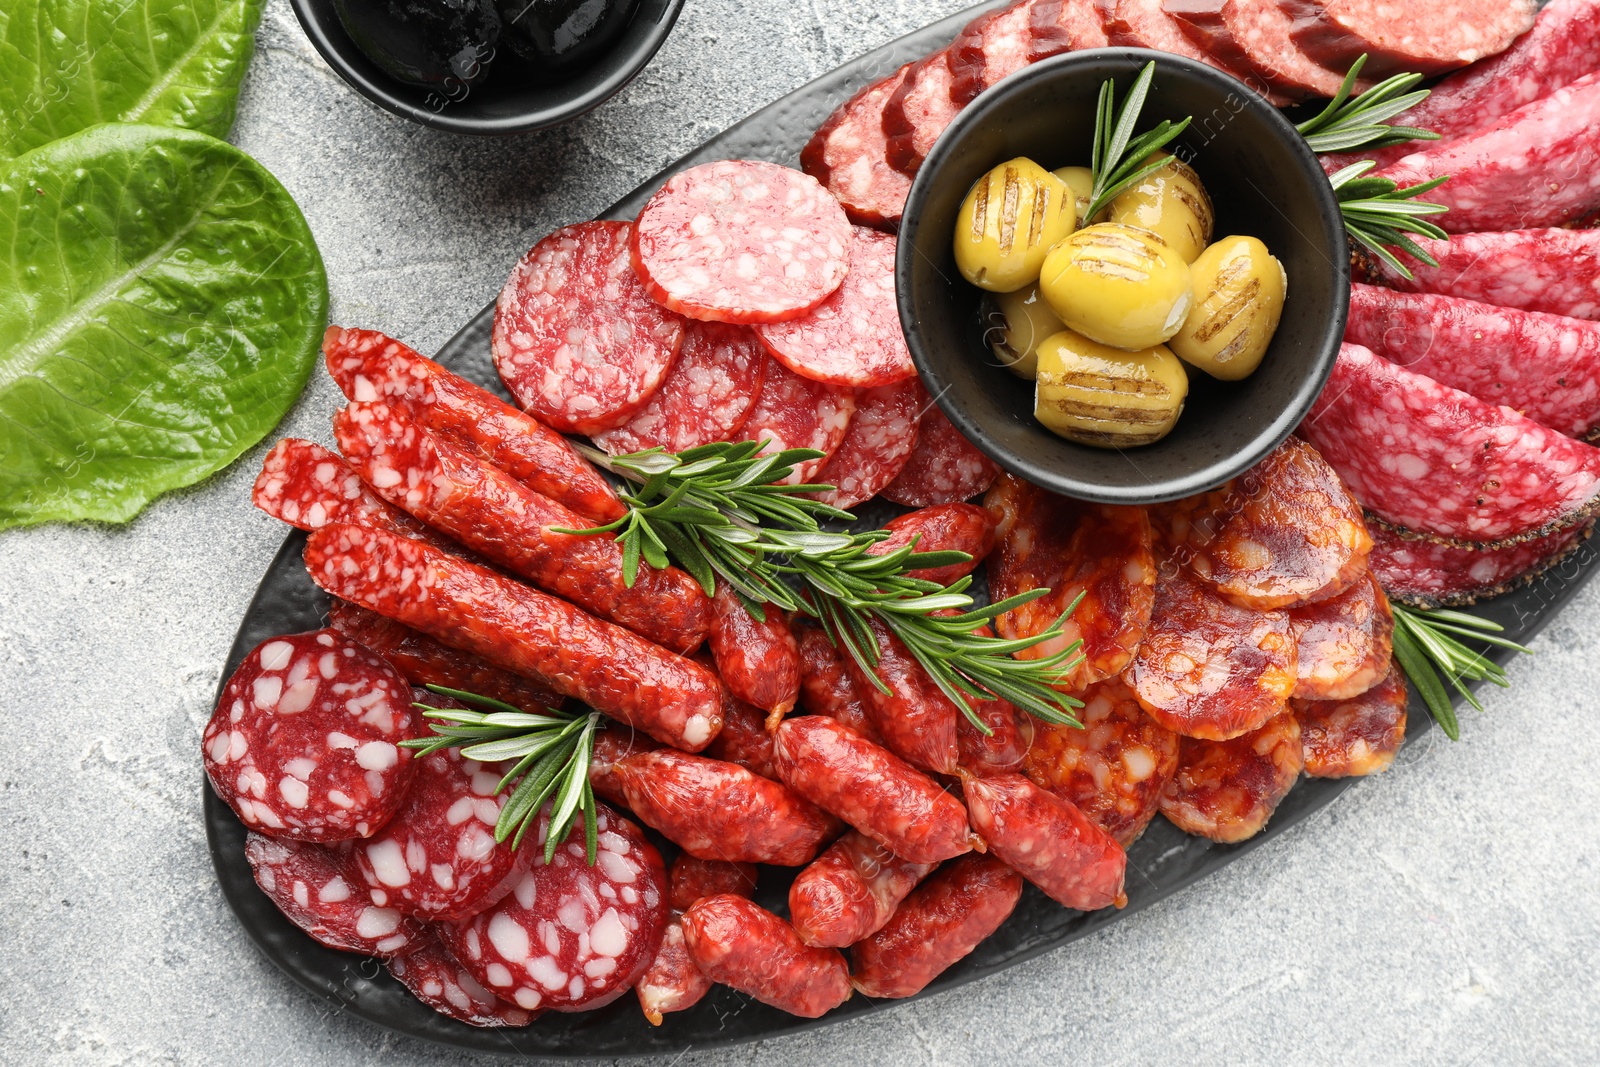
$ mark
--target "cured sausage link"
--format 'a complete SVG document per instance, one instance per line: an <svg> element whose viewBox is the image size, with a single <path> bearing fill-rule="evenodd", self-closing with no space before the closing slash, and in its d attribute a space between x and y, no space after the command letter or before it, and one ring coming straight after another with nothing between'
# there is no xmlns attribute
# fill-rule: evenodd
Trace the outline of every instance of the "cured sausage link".
<svg viewBox="0 0 1600 1067"><path fill-rule="evenodd" d="M764 778L777 779L772 763L772 738L766 727L766 717L759 709L727 693L725 684L725 698L723 704L723 728L704 752L707 756L741 766ZM709 657L696 656L696 660L706 665Z"/></svg>
<svg viewBox="0 0 1600 1067"><path fill-rule="evenodd" d="M1111 837L1088 819L1076 806L1043 789L1021 775L1011 774L984 778L966 777L963 784L972 824L987 843L989 850L1066 907L1087 911L1127 903L1123 892L1127 853Z"/></svg>
<svg viewBox="0 0 1600 1067"><path fill-rule="evenodd" d="M912 862L936 863L971 850L973 843L962 804L933 781L888 751L872 743L839 722L822 716L801 716L785 720L775 733L774 762L781 779L794 791L889 848L893 853Z"/></svg>
<svg viewBox="0 0 1600 1067"><path fill-rule="evenodd" d="M893 536L872 546L867 552L872 555L886 555L916 542L916 552L961 551L972 557L967 563L908 571L906 576L948 585L973 572L995 547L996 519L984 508L962 502L927 507L902 515L884 524Z"/></svg>
<svg viewBox="0 0 1600 1067"><path fill-rule="evenodd" d="M939 774L953 774L959 764L957 721L963 714L940 689L909 650L881 621L875 618L868 620L880 655L876 670L871 675L852 657L846 657L846 666L877 730L892 753L921 770ZM875 684L874 677L887 687L887 692Z"/></svg>
<svg viewBox="0 0 1600 1067"><path fill-rule="evenodd" d="M681 569L641 567L632 588L625 585L622 546L610 535L576 535L556 532L592 525L576 512L530 489L483 460L438 439L390 404L353 403L336 414L333 427L341 449L364 480L389 502L509 570L603 618L608 619L676 652L687 653L703 642L710 623L710 604L696 581Z"/></svg>
<svg viewBox="0 0 1600 1067"><path fill-rule="evenodd" d="M702 859L684 852L672 863L669 874L669 902L672 908L681 913L702 898L730 893L748 898L754 895L758 873L757 867L750 863L738 863L714 859Z"/></svg>
<svg viewBox="0 0 1600 1067"><path fill-rule="evenodd" d="M845 958L836 950L807 947L788 923L757 905L736 895L721 895L699 901L682 916L685 940L696 965L710 978L791 1014L808 1018L819 1017L848 999L851 991Z"/></svg>
<svg viewBox="0 0 1600 1067"><path fill-rule="evenodd" d="M279 442L268 454L251 493L255 507L287 524L308 531L339 523L383 528L448 549L451 545L412 517L375 496L343 458L315 442L290 437Z"/></svg>
<svg viewBox="0 0 1600 1067"><path fill-rule="evenodd" d="M713 983L694 961L685 940L681 914L675 912L668 920L659 949L634 988L643 1013L652 1026L662 1025L664 1014L686 1010L699 1002L710 990Z"/></svg>
<svg viewBox="0 0 1600 1067"><path fill-rule="evenodd" d="M776 720L792 710L798 697L800 666L797 642L780 609L771 603L764 606L764 620L757 620L746 608L727 583L722 583L712 601L709 634L709 643L720 675L734 697L769 713Z"/></svg>
<svg viewBox="0 0 1600 1067"><path fill-rule="evenodd" d="M857 691L848 671L843 653L835 647L821 628L809 623L796 626L801 664L801 685L799 703L806 713L824 716L838 720L869 741L882 745L882 740L871 720L865 703Z"/></svg>
<svg viewBox="0 0 1600 1067"><path fill-rule="evenodd" d="M388 532L340 524L311 533L304 556L313 580L323 589L508 669L529 676L684 751L702 750L721 728L721 685L714 676L697 665L615 625L594 618L574 606L488 570Z"/></svg>
<svg viewBox="0 0 1600 1067"><path fill-rule="evenodd" d="M840 948L856 943L882 928L908 894L936 865L902 860L880 843L855 830L846 833L798 875L790 887L788 898L791 920L802 941L811 946Z"/></svg>
<svg viewBox="0 0 1600 1067"><path fill-rule="evenodd" d="M626 509L608 483L559 433L407 346L376 331L331 327L324 336L323 350L328 371L351 402L385 400L402 407L424 427L448 437L535 490L602 525L626 514Z"/></svg>
<svg viewBox="0 0 1600 1067"><path fill-rule="evenodd" d="M1023 891L1023 877L999 859L984 855L968 855L953 861L919 887L894 914L885 927L852 948L853 986L862 993L873 998L905 998L916 994L995 931L1012 913Z"/></svg>

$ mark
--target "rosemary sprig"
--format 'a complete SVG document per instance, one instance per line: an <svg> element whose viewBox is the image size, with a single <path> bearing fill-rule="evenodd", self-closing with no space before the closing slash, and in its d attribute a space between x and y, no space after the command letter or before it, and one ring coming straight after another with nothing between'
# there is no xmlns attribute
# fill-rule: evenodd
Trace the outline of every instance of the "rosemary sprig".
<svg viewBox="0 0 1600 1067"><path fill-rule="evenodd" d="M1120 109L1115 107L1115 84L1109 79L1101 85L1097 106L1091 169L1094 179L1091 191L1091 203L1084 216L1084 223L1093 218L1114 198L1166 164L1165 159L1148 163L1151 155L1179 136L1190 124L1191 116L1176 123L1166 120L1135 138L1133 133L1154 76L1155 64L1153 60L1143 68L1131 87Z"/></svg>
<svg viewBox="0 0 1600 1067"><path fill-rule="evenodd" d="M822 455L805 448L758 456L762 442L715 443L672 455L658 448L616 457L579 445L584 456L633 484L621 494L629 514L606 526L565 532L581 534L616 533L623 546L626 583L634 583L639 559L658 569L674 563L693 575L710 595L725 580L755 617L764 619L764 604L817 618L833 642L875 679L880 652L869 622L874 618L898 637L944 693L985 735L989 733L969 701L1001 698L1047 722L1078 725L1070 713L1082 703L1051 688L1080 656L1081 642L1041 659L1015 659L1013 655L1055 637L1067 616L1039 635L1012 641L971 632L999 615L1049 593L1041 588L983 607L974 607L969 576L947 587L907 575L909 571L969 561L964 552L918 552L914 544L880 556L870 550L891 535L888 531L837 532L821 529L823 520L852 521L851 514L805 496L829 486L783 484L796 464Z"/></svg>
<svg viewBox="0 0 1600 1067"><path fill-rule="evenodd" d="M1531 655L1531 649L1496 635L1504 629L1492 621L1461 612L1443 609L1427 611L1414 609L1396 603L1391 605L1395 621L1393 640L1395 657L1422 697L1430 712L1451 740L1459 740L1459 725L1445 685L1446 680L1477 711L1484 709L1465 681L1487 681L1503 688L1510 687L1504 668L1461 642L1461 637Z"/></svg>
<svg viewBox="0 0 1600 1067"><path fill-rule="evenodd" d="M1401 263L1389 246L1395 247L1430 267L1437 267L1439 262L1406 234L1417 234L1437 239L1447 238L1446 232L1423 216L1442 214L1447 206L1415 199L1448 181L1448 174L1417 185L1401 188L1391 179L1365 176L1377 165L1368 159L1343 168L1329 178L1339 200L1347 233L1359 243L1386 262L1406 279L1412 279L1411 271Z"/></svg>
<svg viewBox="0 0 1600 1067"><path fill-rule="evenodd" d="M1439 133L1416 127L1388 124L1387 120L1420 103L1430 95L1430 90L1411 91L1424 77L1417 73L1396 74L1357 95L1352 95L1359 74L1368 59L1364 53L1352 65L1339 90L1320 113L1296 126L1313 151L1320 153L1364 149L1373 150L1418 140L1439 140Z"/></svg>
<svg viewBox="0 0 1600 1067"><path fill-rule="evenodd" d="M602 715L598 712L569 713L553 709L532 713L495 699L437 685L427 685L427 690L454 698L477 709L439 708L420 703L416 705L430 721L433 736L400 742L423 756L454 746L465 757L482 762L517 761L496 786L497 795L516 782L496 824L494 834L497 841L510 840L516 849L546 801L553 800L543 856L549 863L557 847L567 839L578 812L583 812L588 863L595 863L597 844L595 800L588 776L594 736Z"/></svg>

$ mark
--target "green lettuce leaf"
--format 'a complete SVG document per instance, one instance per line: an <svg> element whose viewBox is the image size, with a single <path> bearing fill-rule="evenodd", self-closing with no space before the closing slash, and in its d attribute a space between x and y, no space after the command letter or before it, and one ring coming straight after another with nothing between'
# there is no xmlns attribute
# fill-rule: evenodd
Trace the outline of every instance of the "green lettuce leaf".
<svg viewBox="0 0 1600 1067"><path fill-rule="evenodd" d="M232 125L240 82L253 52L253 36L264 0L5 0L0 5L0 159L6 159L96 124L115 121L180 126L224 137Z"/></svg>
<svg viewBox="0 0 1600 1067"><path fill-rule="evenodd" d="M260 164L230 145L201 133L162 127L110 124L83 131L0 165L0 305L0 529L59 519L129 520L159 493L197 482L231 462L273 428L299 395L313 366L327 313L327 278L311 232L289 194Z"/></svg>

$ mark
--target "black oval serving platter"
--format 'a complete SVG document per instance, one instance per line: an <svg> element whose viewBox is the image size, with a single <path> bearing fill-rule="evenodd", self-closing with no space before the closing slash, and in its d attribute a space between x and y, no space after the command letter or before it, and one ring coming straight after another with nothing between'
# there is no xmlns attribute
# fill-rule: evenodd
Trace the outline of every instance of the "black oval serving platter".
<svg viewBox="0 0 1600 1067"><path fill-rule="evenodd" d="M291 924L256 886L243 855L245 829L208 786L201 787L210 849L222 892L249 936L270 960L332 1008L407 1035L458 1048L538 1060L654 1056L747 1043L824 1026L901 1004L856 996L820 1020L797 1019L719 985L693 1010L669 1016L660 1028L648 1025L631 995L595 1012L545 1015L526 1030L475 1029L439 1015L415 999L374 960L324 948ZM1159 818L1129 851L1128 907L1085 914L1064 909L1030 886L1012 917L990 938L918 996L931 996L1019 964L1135 914L1287 831L1327 805L1357 781L1307 779L1296 785L1263 833L1232 847L1189 836ZM861 86L948 42L973 15L993 2L947 18L860 57L757 112L696 150L613 206L607 217L631 218L667 176L690 165L721 158L759 158L792 165L801 146L831 110ZM277 552L245 614L223 671L224 680L255 645L276 635L324 626L329 599L311 583L300 558L306 535L293 530ZM1525 642L1544 627L1594 573L1600 553L1591 539L1533 584L1479 606L1475 612L1503 624L1510 638ZM444 346L436 358L473 380L502 393L490 359L491 303ZM756 899L783 912L787 873L769 868ZM1412 692L1408 745L1432 729L1431 717ZM862 521L877 526L893 512L867 510Z"/></svg>

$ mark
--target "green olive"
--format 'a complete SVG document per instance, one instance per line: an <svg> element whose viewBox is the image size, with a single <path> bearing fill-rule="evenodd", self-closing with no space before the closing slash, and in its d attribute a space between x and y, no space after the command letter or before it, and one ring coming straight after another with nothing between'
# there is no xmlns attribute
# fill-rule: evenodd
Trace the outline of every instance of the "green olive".
<svg viewBox="0 0 1600 1067"><path fill-rule="evenodd" d="M1086 167L1061 167L1051 172L1069 187L1074 195L1076 202L1078 225L1087 225L1093 222L1107 221L1109 217L1109 207L1103 208L1093 220L1086 218L1086 213L1093 200L1093 171Z"/></svg>
<svg viewBox="0 0 1600 1067"><path fill-rule="evenodd" d="M1162 344L1135 352L1108 347L1067 329L1039 343L1034 416L1055 434L1085 445L1107 448L1122 448L1153 443L1168 434L1181 414L1188 391L1188 379L1180 361Z"/></svg>
<svg viewBox="0 0 1600 1067"><path fill-rule="evenodd" d="M1030 379L1035 377L1037 347L1043 339L1063 329L1063 324L1043 299L1036 284L1010 293L996 294L993 298L998 320L988 335L992 351L1013 374Z"/></svg>
<svg viewBox="0 0 1600 1067"><path fill-rule="evenodd" d="M1180 331L1170 340L1171 349L1182 359L1215 378L1232 381L1246 377L1257 369L1277 329L1286 297L1287 276L1281 264L1257 238L1231 235L1209 246L1190 268L1197 301Z"/></svg>
<svg viewBox="0 0 1600 1067"><path fill-rule="evenodd" d="M1076 223L1075 203L1072 194L1060 180L1029 159L1018 157L992 169L975 183L960 208L954 238L956 266L970 283L994 292L1011 292L1036 282L1045 257L1051 247L1072 231Z"/></svg>
<svg viewBox="0 0 1600 1067"><path fill-rule="evenodd" d="M1109 220L1150 230L1160 236L1182 256L1186 263L1193 263L1207 245L1212 233L1214 216L1212 204L1195 171L1180 160L1165 153L1157 153L1153 158L1168 158L1168 165L1148 175L1135 185L1116 196L1109 205Z"/></svg>
<svg viewBox="0 0 1600 1067"><path fill-rule="evenodd" d="M1080 229L1054 247L1044 261L1039 286L1047 302L1067 327L1103 344L1136 352L1167 341L1182 325L1192 304L1189 267L1161 237L1147 230L1116 223L1103 223Z"/></svg>

